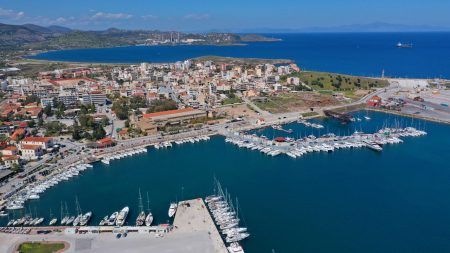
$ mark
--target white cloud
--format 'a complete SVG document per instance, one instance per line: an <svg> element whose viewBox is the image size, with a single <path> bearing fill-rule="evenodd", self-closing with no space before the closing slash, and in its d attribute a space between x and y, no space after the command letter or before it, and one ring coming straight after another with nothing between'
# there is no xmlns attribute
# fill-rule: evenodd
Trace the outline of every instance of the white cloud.
<svg viewBox="0 0 450 253"><path fill-rule="evenodd" d="M25 15L26 14L22 11L15 11L13 10L0 8L0 18L11 19L15 20L23 18Z"/></svg>
<svg viewBox="0 0 450 253"><path fill-rule="evenodd" d="M208 14L189 14L184 16L184 19L197 20L205 20L210 18L210 15Z"/></svg>
<svg viewBox="0 0 450 253"><path fill-rule="evenodd" d="M153 20L158 19L158 17L154 15L148 14L150 15L144 15L140 17L144 20Z"/></svg>
<svg viewBox="0 0 450 253"><path fill-rule="evenodd" d="M124 13L112 13L98 12L91 16L92 21L93 20L122 20L129 19L133 17L133 15Z"/></svg>

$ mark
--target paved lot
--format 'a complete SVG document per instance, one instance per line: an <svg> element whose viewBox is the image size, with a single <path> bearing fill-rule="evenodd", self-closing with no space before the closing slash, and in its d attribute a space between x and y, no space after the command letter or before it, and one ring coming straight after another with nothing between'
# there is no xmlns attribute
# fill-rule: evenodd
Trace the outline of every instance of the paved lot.
<svg viewBox="0 0 450 253"><path fill-rule="evenodd" d="M208 252L227 253L227 250L221 237L202 199L196 199L194 200L184 201L179 203L179 206L175 217L174 224L174 233L180 234L184 234L199 233L207 236L209 243L213 243L213 250Z"/></svg>
<svg viewBox="0 0 450 253"><path fill-rule="evenodd" d="M175 232L160 238L158 238L151 234L143 234L131 233L125 238L117 239L112 233L107 233L96 235L67 235L63 234L49 235L22 235L0 234L0 252L5 253L12 253L15 247L22 242L29 241L65 241L69 243L71 247L65 252L70 253L78 252L83 253L93 252L98 253L126 253L130 252L137 253L144 252L153 253L176 253L180 252L193 253L205 253L214 252L214 247L207 233L200 232L182 233Z"/></svg>

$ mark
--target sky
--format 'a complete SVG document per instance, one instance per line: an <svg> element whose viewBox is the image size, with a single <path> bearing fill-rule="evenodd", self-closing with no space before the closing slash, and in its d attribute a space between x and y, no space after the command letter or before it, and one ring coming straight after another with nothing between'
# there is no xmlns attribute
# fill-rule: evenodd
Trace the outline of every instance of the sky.
<svg viewBox="0 0 450 253"><path fill-rule="evenodd" d="M325 27L379 22L409 25L425 25L441 27L450 27L450 0L428 0L425 5L423 0L273 0L126 0L0 0L0 23L17 24L31 23L45 26L56 25L85 30L100 30L112 27L124 29L148 29L192 31L230 30L234 31L266 28L277 29L299 29L307 27Z"/></svg>

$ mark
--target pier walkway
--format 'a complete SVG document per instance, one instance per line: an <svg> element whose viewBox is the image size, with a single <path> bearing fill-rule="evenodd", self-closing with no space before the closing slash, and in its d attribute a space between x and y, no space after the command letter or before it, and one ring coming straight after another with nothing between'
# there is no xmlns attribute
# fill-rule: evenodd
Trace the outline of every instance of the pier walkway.
<svg viewBox="0 0 450 253"><path fill-rule="evenodd" d="M209 242L205 242L204 249L200 252L205 252L226 253L228 252L224 243L207 209L203 200L201 198L192 200L179 202L178 207L173 226L174 226L173 233L176 234L193 234L198 233L206 235L210 238ZM186 247L190 247L187 244Z"/></svg>

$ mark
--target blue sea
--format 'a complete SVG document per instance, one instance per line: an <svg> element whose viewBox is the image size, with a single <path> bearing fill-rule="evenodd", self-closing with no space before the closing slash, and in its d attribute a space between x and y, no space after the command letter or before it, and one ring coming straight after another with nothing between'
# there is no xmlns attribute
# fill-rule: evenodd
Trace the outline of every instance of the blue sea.
<svg viewBox="0 0 450 253"><path fill-rule="evenodd" d="M355 113L355 117L371 116L371 120L343 125L330 119L314 119L326 127L320 130L308 128L296 123L288 124L283 128L295 130L290 136L295 138L311 134L318 135L328 132L345 135L358 131L374 132L385 126L412 126L428 131L428 136L403 138L405 143L385 146L383 151L379 153L366 149L339 150L332 153L312 153L296 159L285 156L270 157L259 152L240 148L224 141L223 137L217 136L206 142L178 145L168 149L148 148L148 153L113 161L108 165L98 163L75 178L61 183L42 194L39 200L32 201L26 206L29 210L47 218L50 210L59 217L60 202L67 202L71 213L75 213L75 197L77 196L83 212L94 211L93 223L97 224L106 215L127 206L132 209L128 223L133 224L138 212L138 189L143 193L145 206L147 191L150 197L150 204L156 223L166 223L169 219L167 213L170 201L201 197L213 193L213 178L217 177L231 195L238 198L243 224L248 227L251 237L243 243L246 253L286 253L297 252L320 253L347 253L450 252L450 167L447 159L450 152L450 126L381 113L360 111ZM266 128L254 132L269 137L286 136L284 132ZM0 224L4 224L7 219L0 219Z"/></svg>
<svg viewBox="0 0 450 253"><path fill-rule="evenodd" d="M265 36L280 38L284 41L277 42L266 42L250 43L246 46L140 46L94 49L83 49L56 51L44 53L30 57L36 59L78 62L118 63L163 62L171 62L209 55L234 57L275 58L291 59L304 69L367 76L380 76L384 69L386 76L395 77L424 78L450 78L450 33L328 33L322 34L306 33L304 34L270 34ZM413 48L408 49L395 47L398 42L413 43Z"/></svg>

